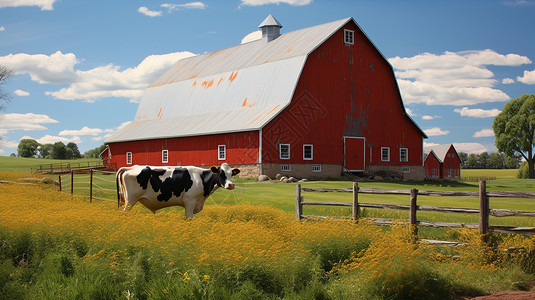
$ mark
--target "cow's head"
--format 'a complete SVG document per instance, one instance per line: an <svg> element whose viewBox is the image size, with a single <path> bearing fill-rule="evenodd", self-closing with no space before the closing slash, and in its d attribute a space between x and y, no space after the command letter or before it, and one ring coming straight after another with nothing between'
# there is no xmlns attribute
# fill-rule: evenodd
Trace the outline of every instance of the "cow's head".
<svg viewBox="0 0 535 300"><path fill-rule="evenodd" d="M240 173L240 170L235 168L236 169L231 169L229 165L226 163L222 163L221 167L217 167L213 166L209 169L215 174L216 177L216 181L217 185L226 189L232 190L235 186L233 182L232 181L232 176L236 175Z"/></svg>

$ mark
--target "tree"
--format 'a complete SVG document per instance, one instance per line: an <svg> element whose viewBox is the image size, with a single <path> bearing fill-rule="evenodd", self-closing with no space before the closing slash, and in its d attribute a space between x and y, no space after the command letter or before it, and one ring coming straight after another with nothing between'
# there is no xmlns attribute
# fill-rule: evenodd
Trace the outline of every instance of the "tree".
<svg viewBox="0 0 535 300"><path fill-rule="evenodd" d="M466 161L466 168L469 169L475 169L479 167L479 155L474 153L470 153Z"/></svg>
<svg viewBox="0 0 535 300"><path fill-rule="evenodd" d="M464 152L460 152L458 153L461 163L461 168L466 168L467 160L468 158L468 154Z"/></svg>
<svg viewBox="0 0 535 300"><path fill-rule="evenodd" d="M69 154L67 156L68 159L76 158L80 158L82 157L78 147L75 142L70 142L66 145L67 149L68 149L72 150L70 151L67 150Z"/></svg>
<svg viewBox="0 0 535 300"><path fill-rule="evenodd" d="M487 166L487 168L492 169L504 169L505 167L505 156L503 153L497 152L491 152L488 157Z"/></svg>
<svg viewBox="0 0 535 300"><path fill-rule="evenodd" d="M52 144L42 144L38 149L39 153L39 157L42 158L47 158L50 154L51 150L53 146Z"/></svg>
<svg viewBox="0 0 535 300"><path fill-rule="evenodd" d="M55 143L54 143L50 151L50 154L51 158L56 159L65 159L66 157L67 152L65 144L62 142L57 142Z"/></svg>
<svg viewBox="0 0 535 300"><path fill-rule="evenodd" d="M504 152L506 155L511 156L516 153L520 154L528 163L528 168L529 178L535 178L534 162L535 158L534 154L535 128L535 94L527 95L525 94L520 97L509 101L504 107L502 111L495 118L493 124L493 128L496 139L495 144L499 151Z"/></svg>
<svg viewBox="0 0 535 300"><path fill-rule="evenodd" d="M522 157L518 154L516 154L512 156L506 156L505 161L505 167L508 169L517 169L520 167L521 159Z"/></svg>
<svg viewBox="0 0 535 300"><path fill-rule="evenodd" d="M12 75L13 71L4 66L0 65L0 111L4 109L6 104L8 103L11 98L11 97L8 93L3 91L2 86Z"/></svg>
<svg viewBox="0 0 535 300"><path fill-rule="evenodd" d="M104 144L96 148L89 150L88 151L84 153L84 157L87 158L98 158L100 153L101 153L106 149L106 145Z"/></svg>
<svg viewBox="0 0 535 300"><path fill-rule="evenodd" d="M30 157L34 157L37 153L38 148L40 145L36 140L32 139L23 139L19 141L18 150L18 156L20 157L24 157L28 158Z"/></svg>

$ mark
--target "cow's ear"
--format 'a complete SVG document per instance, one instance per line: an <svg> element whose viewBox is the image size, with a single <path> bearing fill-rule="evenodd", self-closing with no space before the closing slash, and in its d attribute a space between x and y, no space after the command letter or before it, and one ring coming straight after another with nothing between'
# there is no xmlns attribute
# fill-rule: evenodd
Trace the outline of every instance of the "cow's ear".
<svg viewBox="0 0 535 300"><path fill-rule="evenodd" d="M232 170L232 176L234 176L240 173L240 170L236 168Z"/></svg>
<svg viewBox="0 0 535 300"><path fill-rule="evenodd" d="M210 169L212 173L216 174L219 173L219 168L214 166L213 165Z"/></svg>

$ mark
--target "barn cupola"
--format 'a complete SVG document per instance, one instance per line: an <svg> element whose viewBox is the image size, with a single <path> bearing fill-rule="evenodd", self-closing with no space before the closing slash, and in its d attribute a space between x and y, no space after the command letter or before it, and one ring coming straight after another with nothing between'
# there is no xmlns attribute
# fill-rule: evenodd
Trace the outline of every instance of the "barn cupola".
<svg viewBox="0 0 535 300"><path fill-rule="evenodd" d="M280 28L282 28L282 26L271 14L259 25L259 29L260 27L262 31L262 40L269 42L275 39L279 36L280 36Z"/></svg>

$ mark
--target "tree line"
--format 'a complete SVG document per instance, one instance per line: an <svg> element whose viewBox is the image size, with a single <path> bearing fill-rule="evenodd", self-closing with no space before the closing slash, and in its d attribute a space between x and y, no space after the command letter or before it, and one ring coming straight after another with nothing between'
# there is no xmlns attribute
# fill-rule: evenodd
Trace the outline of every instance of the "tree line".
<svg viewBox="0 0 535 300"><path fill-rule="evenodd" d="M22 139L19 143L16 156L20 157L33 158L62 159L73 159L85 157L86 158L98 158L100 153L107 147L104 145L88 151L83 154L82 155L76 143L70 142L65 145L63 142L58 142L51 144L41 144L33 139Z"/></svg>
<svg viewBox="0 0 535 300"><path fill-rule="evenodd" d="M461 161L461 168L464 169L518 169L521 163L522 158L519 154L508 156L501 152L490 152L492 153L483 152L479 154L472 153L468 154L464 152L459 152L459 157Z"/></svg>

